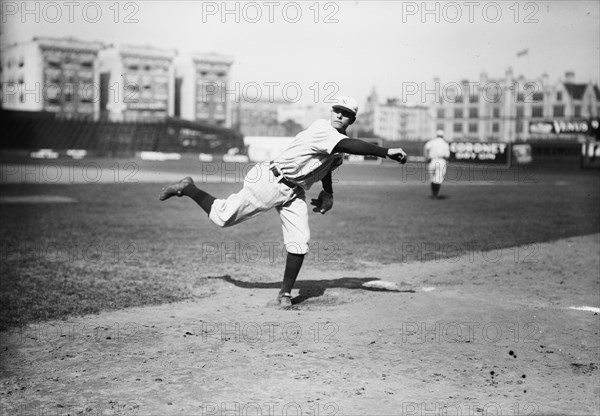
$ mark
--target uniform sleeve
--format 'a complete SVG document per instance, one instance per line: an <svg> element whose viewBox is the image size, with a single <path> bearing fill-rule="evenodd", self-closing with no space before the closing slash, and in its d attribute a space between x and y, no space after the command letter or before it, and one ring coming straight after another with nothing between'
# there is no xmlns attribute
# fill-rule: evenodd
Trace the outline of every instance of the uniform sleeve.
<svg viewBox="0 0 600 416"><path fill-rule="evenodd" d="M376 156L382 158L386 158L388 149L369 143L359 139L345 138L337 144L335 148L335 152L342 152L357 155L369 155Z"/></svg>
<svg viewBox="0 0 600 416"><path fill-rule="evenodd" d="M340 133L333 127L331 126L330 122L324 119L320 119L313 123L309 128L313 139L311 142L312 150L318 153L323 153L330 154L340 140L348 137Z"/></svg>

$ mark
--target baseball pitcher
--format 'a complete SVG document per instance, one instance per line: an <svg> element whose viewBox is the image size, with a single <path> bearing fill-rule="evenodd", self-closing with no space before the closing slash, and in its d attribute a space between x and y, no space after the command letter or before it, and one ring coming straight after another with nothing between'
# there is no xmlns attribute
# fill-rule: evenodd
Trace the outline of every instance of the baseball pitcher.
<svg viewBox="0 0 600 416"><path fill-rule="evenodd" d="M338 97L332 107L329 121L323 119L315 121L309 128L299 133L286 150L273 160L256 164L246 173L242 190L223 199L218 199L196 187L191 177L186 177L176 183L163 188L158 198L163 201L173 196L186 196L191 198L207 213L210 220L219 227L229 227L255 217L264 212L274 208L281 219L283 238L287 254L282 286L276 300L279 307L286 308L291 306L291 291L301 268L305 255L309 249L310 232L308 218L308 209L305 199L305 193L314 183L321 182L323 188L317 199L312 199L313 211L324 214L333 208L332 171L343 163L343 153L388 157L404 165L407 155L401 148L383 148L358 139L347 138L346 129L355 122L358 109L357 101L351 97Z"/></svg>

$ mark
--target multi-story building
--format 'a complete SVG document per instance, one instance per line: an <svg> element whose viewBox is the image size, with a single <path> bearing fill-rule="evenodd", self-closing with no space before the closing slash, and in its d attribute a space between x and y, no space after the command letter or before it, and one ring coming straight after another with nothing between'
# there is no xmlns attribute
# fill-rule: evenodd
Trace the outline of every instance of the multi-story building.
<svg viewBox="0 0 600 416"><path fill-rule="evenodd" d="M176 94L178 98L178 104L175 116L194 121L201 121L210 124L225 127L231 127L229 103L237 98L234 87L229 93L229 74L230 68L233 63L233 57L212 53L196 53L189 58L181 59L177 64Z"/></svg>
<svg viewBox="0 0 600 416"><path fill-rule="evenodd" d="M36 37L31 41L2 47L2 68L1 75L2 95L1 100L3 109L23 111L43 111L55 113L59 116L67 118L97 118L99 111L99 101L100 91L99 86L98 53L104 46L101 42L90 42L69 38Z"/></svg>
<svg viewBox="0 0 600 416"><path fill-rule="evenodd" d="M431 102L435 119L435 129L444 130L448 139L453 140L486 141L502 141L506 142L557 138L572 139L577 138L580 133L573 129L558 132L554 129L529 127L542 124L548 126L555 123L580 122L598 116L599 95L597 86L590 83L578 84L574 82L574 72L566 72L564 81L560 80L554 84L550 84L546 73L535 79L527 79L523 76L515 77L510 67L503 78L491 79L483 72L477 82L465 80L443 84L438 79L434 80L436 93L435 100Z"/></svg>
<svg viewBox="0 0 600 416"><path fill-rule="evenodd" d="M297 134L286 129L285 121L291 126L303 127L287 118L284 122L280 122L278 117L282 109L291 106L288 102L281 100L262 100L255 102L240 100L241 101L232 103L231 112L232 127L246 136L271 136L284 137L289 135L293 135Z"/></svg>
<svg viewBox="0 0 600 416"><path fill-rule="evenodd" d="M432 122L427 105L421 104L403 103L396 99L388 99L385 103L381 103L374 88L366 102L364 109L359 111L357 128L362 132L374 134L378 137L394 141L398 140L417 141L424 141L430 139L432 132Z"/></svg>
<svg viewBox="0 0 600 416"><path fill-rule="evenodd" d="M100 86L100 108L102 117L116 121L158 121L174 114L175 93L173 60L178 53L173 49L161 49L150 46L142 46L122 45L110 47L101 51L99 55L101 79Z"/></svg>
<svg viewBox="0 0 600 416"><path fill-rule="evenodd" d="M298 124L304 128L308 128L315 121L322 118L329 119L330 113L330 105L315 104L301 105L294 103L295 104L280 105L277 110L277 118L279 123L284 123L290 120Z"/></svg>

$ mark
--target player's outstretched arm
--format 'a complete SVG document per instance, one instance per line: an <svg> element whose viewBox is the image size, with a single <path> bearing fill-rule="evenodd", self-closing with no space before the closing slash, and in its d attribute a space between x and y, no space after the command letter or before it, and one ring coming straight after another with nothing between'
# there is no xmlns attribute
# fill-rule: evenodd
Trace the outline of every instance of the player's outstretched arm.
<svg viewBox="0 0 600 416"><path fill-rule="evenodd" d="M388 157L401 163L406 163L407 154L400 148L394 148L390 149L378 146L359 139L346 138L339 141L332 151L332 153L340 152L358 155L369 155L384 158Z"/></svg>

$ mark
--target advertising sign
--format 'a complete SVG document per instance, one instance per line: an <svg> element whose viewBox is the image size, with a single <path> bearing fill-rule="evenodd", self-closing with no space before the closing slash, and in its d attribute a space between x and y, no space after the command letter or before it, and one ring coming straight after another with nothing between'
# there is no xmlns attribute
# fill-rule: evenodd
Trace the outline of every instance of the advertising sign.
<svg viewBox="0 0 600 416"><path fill-rule="evenodd" d="M529 132L536 134L593 134L598 131L598 120L595 119L591 120L573 120L567 121L561 120L543 121L529 122Z"/></svg>
<svg viewBox="0 0 600 416"><path fill-rule="evenodd" d="M468 142L450 141L450 162L457 162L483 164L487 164L510 165L510 144L502 142Z"/></svg>
<svg viewBox="0 0 600 416"><path fill-rule="evenodd" d="M585 143L582 143L581 167L586 168L600 168L600 142L598 141L590 140Z"/></svg>
<svg viewBox="0 0 600 416"><path fill-rule="evenodd" d="M512 154L517 164L526 164L532 162L532 150L530 144L513 144L512 149Z"/></svg>

